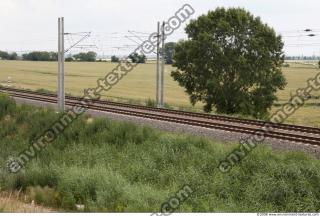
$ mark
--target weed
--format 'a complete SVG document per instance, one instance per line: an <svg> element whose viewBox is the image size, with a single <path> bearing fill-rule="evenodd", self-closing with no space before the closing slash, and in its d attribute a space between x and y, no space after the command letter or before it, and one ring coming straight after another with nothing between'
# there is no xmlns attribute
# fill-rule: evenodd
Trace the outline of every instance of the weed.
<svg viewBox="0 0 320 216"><path fill-rule="evenodd" d="M232 150L238 145L224 145L202 138L184 135L179 135L161 132L147 127L138 126L131 123L114 121L106 119L91 119L89 124L87 116L83 116L76 121L55 141L44 150L17 175L8 174L4 169L0 170L0 186L2 190L23 190L37 203L71 211L77 211L77 206L84 206L84 211L115 212L158 212L163 201L167 199L184 185L190 185L195 192L194 196L184 202L176 211L182 212L315 212L320 210L320 191L319 187L320 175L320 161L302 153L275 152L265 146L261 145L236 167L226 174L222 174L218 169L219 162ZM14 102L6 96L0 96L0 108L3 118L0 118L1 135L0 144L0 162L3 169L7 159L15 156L30 145L30 141L34 139L59 116L51 110L24 106L16 106Z"/></svg>

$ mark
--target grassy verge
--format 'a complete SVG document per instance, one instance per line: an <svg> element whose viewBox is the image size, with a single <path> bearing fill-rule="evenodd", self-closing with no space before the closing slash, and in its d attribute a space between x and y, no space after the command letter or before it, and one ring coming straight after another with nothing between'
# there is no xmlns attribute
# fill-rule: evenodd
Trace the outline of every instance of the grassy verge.
<svg viewBox="0 0 320 216"><path fill-rule="evenodd" d="M285 153L275 152L264 146L259 147L228 174L219 173L218 165L237 145L222 145L206 139L183 135L170 134L124 122L118 122L105 119L91 119L86 116L79 119L56 140L43 151L22 171L18 174L10 174L6 171L5 166L7 159L25 149L60 116L49 109L39 109L28 106L17 106L12 100L5 96L0 96L0 166L0 188L5 191L20 190L38 204L77 212L76 205L85 205L84 211L117 212L151 212L160 211L161 204L167 201L184 185L188 185L194 192L176 211L181 212L299 212L320 211L320 161L298 152Z"/></svg>

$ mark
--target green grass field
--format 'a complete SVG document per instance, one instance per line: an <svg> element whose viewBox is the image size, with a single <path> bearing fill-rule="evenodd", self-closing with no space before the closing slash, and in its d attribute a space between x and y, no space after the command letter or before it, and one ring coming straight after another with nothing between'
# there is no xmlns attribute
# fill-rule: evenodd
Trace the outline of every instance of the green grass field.
<svg viewBox="0 0 320 216"><path fill-rule="evenodd" d="M53 62L38 62L16 61L0 61L0 83L5 84L10 76L12 82L12 86L18 88L25 88L34 90L41 89L56 91L57 87L57 63ZM115 98L120 99L125 101L132 100L144 102L148 99L155 99L155 64L149 63L147 64L142 64L138 66L118 83L112 90L103 93L103 97ZM117 64L99 62L91 63L66 63L65 69L66 73L66 92L75 95L82 95L83 89L96 86L96 79L102 78L114 68ZM291 62L289 68L282 68L287 79L288 84L285 90L278 92L279 99L278 104L282 104L288 101L291 95L299 88L305 87L308 79L314 77L320 70L313 65L301 62L295 63ZM191 108L188 97L185 93L183 88L179 87L177 83L173 81L170 75L172 67L167 65L165 69L165 102L174 107L178 107ZM312 99L294 115L287 120L291 123L303 124L320 127L320 123L319 100L320 92L313 94L314 98ZM194 109L200 110L203 105L197 104Z"/></svg>
<svg viewBox="0 0 320 216"><path fill-rule="evenodd" d="M76 212L76 204L85 206L85 211L102 212L159 212L162 204L172 198L185 185L191 188L175 212L320 212L320 192L319 188L320 174L320 161L303 153L293 152L278 152L260 144L240 163L227 173L220 172L218 168L220 161L224 160L237 146L237 144L226 145L207 139L191 136L166 133L147 127L138 126L130 123L113 121L106 119L91 119L87 116L82 116L69 127L54 141L46 146L20 173L16 174L9 174L6 169L6 161L12 157L16 157L60 117L52 110L36 108L29 106L17 106L13 100L0 95L0 191L21 191L29 201L34 200L36 204Z"/></svg>

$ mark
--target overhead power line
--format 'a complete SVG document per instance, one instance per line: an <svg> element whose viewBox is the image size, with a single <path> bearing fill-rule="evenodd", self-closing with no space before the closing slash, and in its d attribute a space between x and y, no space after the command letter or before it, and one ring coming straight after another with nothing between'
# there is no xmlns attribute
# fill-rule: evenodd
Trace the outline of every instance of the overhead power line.
<svg viewBox="0 0 320 216"><path fill-rule="evenodd" d="M319 36L320 34L309 34L307 35L282 35L282 37L288 37L289 39L289 37L293 38L306 37L312 37Z"/></svg>
<svg viewBox="0 0 320 216"><path fill-rule="evenodd" d="M80 44L80 43L90 36L91 32L86 32L86 33L82 38L72 45L67 49L64 51L66 53L72 49L73 48ZM73 35L78 33L65 33L65 35Z"/></svg>

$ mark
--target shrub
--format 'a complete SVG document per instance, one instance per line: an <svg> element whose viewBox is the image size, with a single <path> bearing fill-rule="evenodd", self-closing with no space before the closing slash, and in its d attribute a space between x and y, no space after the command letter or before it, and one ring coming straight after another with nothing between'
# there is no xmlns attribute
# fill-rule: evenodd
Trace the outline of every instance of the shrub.
<svg viewBox="0 0 320 216"><path fill-rule="evenodd" d="M118 57L114 56L111 57L111 62L119 62L120 61Z"/></svg>
<svg viewBox="0 0 320 216"><path fill-rule="evenodd" d="M148 98L146 101L146 106L149 107L153 107L153 108L157 106L156 103L156 101L152 99Z"/></svg>
<svg viewBox="0 0 320 216"><path fill-rule="evenodd" d="M132 62L135 63L145 63L146 61L146 56L144 54L140 55L137 53L133 53L129 55L129 60L130 58Z"/></svg>
<svg viewBox="0 0 320 216"><path fill-rule="evenodd" d="M11 115L15 113L16 109L16 104L14 100L8 96L3 94L0 94L0 121L4 116L9 115Z"/></svg>
<svg viewBox="0 0 320 216"><path fill-rule="evenodd" d="M57 206L57 199L56 201L57 194L53 189L46 186L47 187L34 186L36 187L28 187L26 193L28 197L29 202L34 201L38 204L40 205L49 206Z"/></svg>
<svg viewBox="0 0 320 216"><path fill-rule="evenodd" d="M37 89L36 92L47 94L53 94L54 92L46 89L40 88L41 89Z"/></svg>
<svg viewBox="0 0 320 216"><path fill-rule="evenodd" d="M73 57L69 57L65 58L66 63L67 62L71 62L74 61Z"/></svg>

